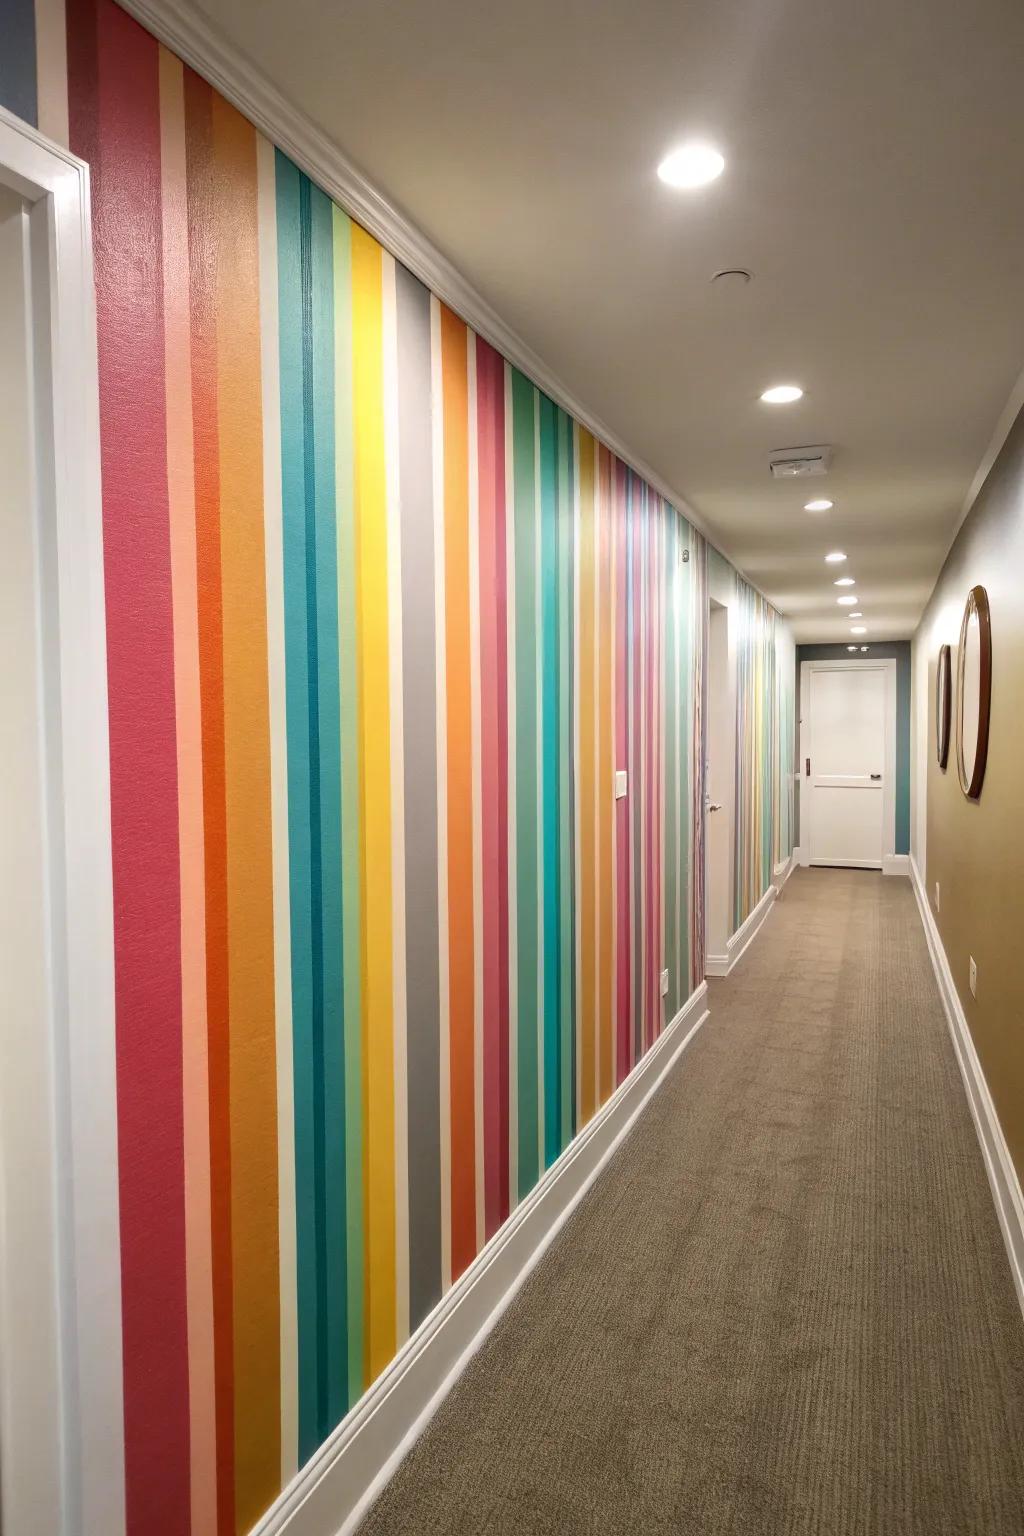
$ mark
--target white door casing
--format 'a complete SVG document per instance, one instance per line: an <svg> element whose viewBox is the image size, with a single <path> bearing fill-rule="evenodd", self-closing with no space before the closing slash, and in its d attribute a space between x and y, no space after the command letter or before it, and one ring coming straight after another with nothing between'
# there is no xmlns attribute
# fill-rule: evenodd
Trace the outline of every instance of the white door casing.
<svg viewBox="0 0 1024 1536"><path fill-rule="evenodd" d="M892 659L853 658L802 662L800 723L801 855L803 863L882 869L894 856L895 827L896 662Z"/></svg>

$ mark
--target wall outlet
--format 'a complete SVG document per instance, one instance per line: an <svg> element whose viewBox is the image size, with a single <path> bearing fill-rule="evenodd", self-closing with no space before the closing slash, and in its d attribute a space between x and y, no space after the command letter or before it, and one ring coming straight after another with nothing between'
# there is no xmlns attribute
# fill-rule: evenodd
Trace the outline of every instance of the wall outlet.
<svg viewBox="0 0 1024 1536"><path fill-rule="evenodd" d="M628 784L628 775L626 770L617 770L615 773L615 785L614 789L615 799L622 799L626 797Z"/></svg>
<svg viewBox="0 0 1024 1536"><path fill-rule="evenodd" d="M977 967L973 956L969 956L969 980L970 990L973 997L977 997Z"/></svg>
<svg viewBox="0 0 1024 1536"><path fill-rule="evenodd" d="M936 880L934 890L934 904L936 912L940 912L940 886L938 881Z"/></svg>
<svg viewBox="0 0 1024 1536"><path fill-rule="evenodd" d="M666 969L661 972L660 990L663 997L667 995L669 987L669 971Z"/></svg>

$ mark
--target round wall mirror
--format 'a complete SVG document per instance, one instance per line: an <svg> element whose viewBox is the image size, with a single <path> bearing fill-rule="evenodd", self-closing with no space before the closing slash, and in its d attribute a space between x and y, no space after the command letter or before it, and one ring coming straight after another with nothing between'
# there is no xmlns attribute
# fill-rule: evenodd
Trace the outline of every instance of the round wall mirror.
<svg viewBox="0 0 1024 1536"><path fill-rule="evenodd" d="M972 589L967 598L962 622L958 658L957 719L957 751L959 776L962 789L967 798L978 799L985 775L988 746L992 665L990 612L986 590L980 586Z"/></svg>
<svg viewBox="0 0 1024 1536"><path fill-rule="evenodd" d="M951 715L951 650L949 644L944 644L939 649L936 678L935 718L936 740L936 750L938 765L943 771L947 767L949 747Z"/></svg>

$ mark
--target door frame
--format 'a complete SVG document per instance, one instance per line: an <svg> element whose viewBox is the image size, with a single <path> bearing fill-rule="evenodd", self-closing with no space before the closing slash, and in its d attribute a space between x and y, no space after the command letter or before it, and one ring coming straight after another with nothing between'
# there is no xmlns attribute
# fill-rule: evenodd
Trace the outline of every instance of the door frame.
<svg viewBox="0 0 1024 1536"><path fill-rule="evenodd" d="M38 1509L51 1508L58 1489L61 1535L121 1536L125 1528L112 867L97 341L88 166L0 107L0 181L28 203L27 242L32 321L34 509L40 627L44 874L48 889L46 974L49 1012L33 1067L43 1071L39 1111L53 1131L46 1168L25 1145L3 1140L4 1108L25 1081L33 1033L0 1021L0 1216L6 1240L0 1243L0 1365L9 1384L8 1421L23 1372L45 1370L56 1433L28 1462L4 1460L3 1477L16 1483L20 1507L38 1493ZM24 1289L29 1271L21 1239L48 1244L55 1279L53 1305L38 1305L31 1320L10 1315L1 1298ZM29 1224L23 1204L3 1197L35 1173L42 1209Z"/></svg>
<svg viewBox="0 0 1024 1536"><path fill-rule="evenodd" d="M897 866L895 851L895 779L897 724L897 664L894 658L838 658L807 660L800 662L800 711L799 734L800 746L798 770L800 781L800 862L803 867L812 865L810 842L810 793L806 765L809 754L809 705L810 677L813 672L882 670L885 674L884 761L881 870L885 873L906 872ZM876 864L850 863L838 867L876 869Z"/></svg>

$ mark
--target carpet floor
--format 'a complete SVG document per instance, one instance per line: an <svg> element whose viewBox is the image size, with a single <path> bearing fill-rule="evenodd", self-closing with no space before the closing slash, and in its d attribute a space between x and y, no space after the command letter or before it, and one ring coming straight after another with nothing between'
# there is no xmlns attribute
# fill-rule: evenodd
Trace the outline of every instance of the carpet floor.
<svg viewBox="0 0 1024 1536"><path fill-rule="evenodd" d="M361 1536L403 1533L749 1533L753 1536L887 1536L1024 1533L1024 1328L909 881L863 872L801 869L792 877L758 938L729 979L710 982L710 1017L369 1512Z"/></svg>

